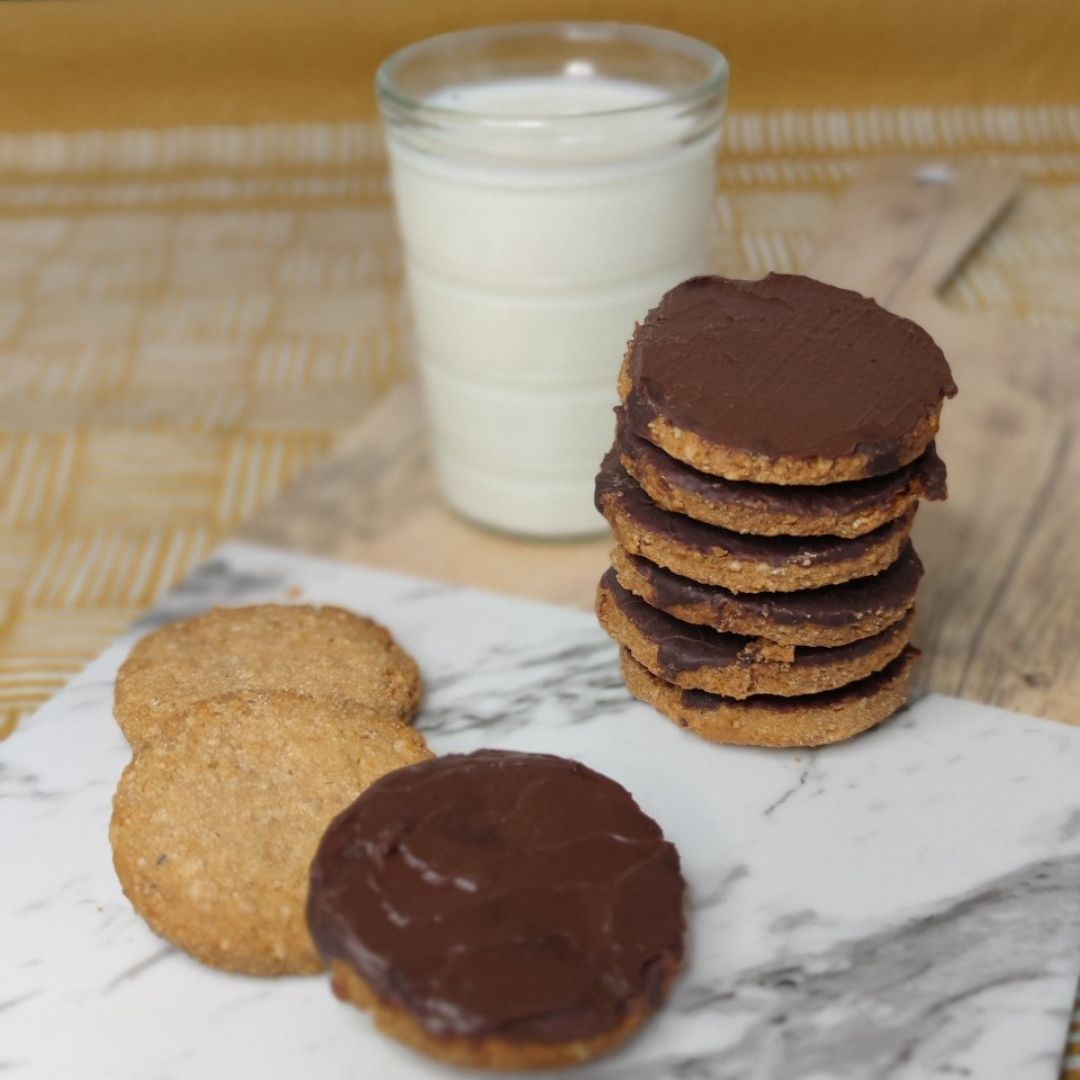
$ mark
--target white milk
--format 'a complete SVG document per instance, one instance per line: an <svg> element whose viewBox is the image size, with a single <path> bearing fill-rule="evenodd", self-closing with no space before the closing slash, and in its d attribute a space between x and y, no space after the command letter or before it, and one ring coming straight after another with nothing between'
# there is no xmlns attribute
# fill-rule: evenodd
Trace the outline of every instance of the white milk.
<svg viewBox="0 0 1080 1080"><path fill-rule="evenodd" d="M714 136L678 147L678 121L646 110L629 127L623 118L618 143L610 143L610 121L602 116L574 121L573 142L563 141L554 153L530 140L528 124L515 123L513 130L480 124L454 139L463 152L452 156L407 146L391 131L389 138L395 193L438 473L444 495L459 512L489 526L530 535L563 536L598 531L603 525L592 504L593 477L612 439L617 371L635 325L670 286L704 270L714 186ZM662 99L663 92L642 84L568 76L518 80L448 89L423 103L491 116L571 116L646 105ZM589 137L606 126L604 149L599 156Z"/></svg>

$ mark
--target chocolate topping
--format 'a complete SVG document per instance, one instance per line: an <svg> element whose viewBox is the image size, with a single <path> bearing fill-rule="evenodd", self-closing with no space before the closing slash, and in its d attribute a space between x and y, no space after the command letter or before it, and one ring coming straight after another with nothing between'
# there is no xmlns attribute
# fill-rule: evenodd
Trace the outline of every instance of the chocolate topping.
<svg viewBox="0 0 1080 1080"><path fill-rule="evenodd" d="M934 415L943 398L957 393L948 364L934 340L914 322L890 313L862 295L797 275L771 274L757 282L706 276L689 279L666 293L635 333L627 361L633 390L626 403L631 426L637 435L646 436L648 424L658 417L715 445L769 457L837 459L865 453L874 476L898 468L903 438Z"/></svg>
<svg viewBox="0 0 1080 1080"><path fill-rule="evenodd" d="M722 587L702 584L676 574L641 557L629 554L625 556L653 590L652 602L663 611L689 605L715 610L718 617L728 612L742 612L754 618L790 626L844 627L853 625L872 615L903 610L912 603L923 572L923 564L909 541L895 562L879 574L855 579L837 585L782 593L735 593Z"/></svg>
<svg viewBox="0 0 1080 1080"><path fill-rule="evenodd" d="M882 669L864 678L836 689L818 693L786 697L771 695L758 695L743 700L748 704L768 704L770 710L777 712L799 712L807 708L829 708L843 709L862 699L876 695L886 683L899 676L920 654L920 650L908 644L898 656ZM682 690L681 700L684 707L705 710L729 705L732 699L700 690Z"/></svg>
<svg viewBox="0 0 1080 1080"><path fill-rule="evenodd" d="M621 463L616 449L612 448L605 457L596 479L596 507L607 516L610 512L605 505L616 500L619 508L645 531L665 537L703 554L720 550L738 558L779 566L794 564L805 566L842 562L856 559L910 527L915 509L865 535L849 539L826 536L754 536L699 522L684 515L663 510L655 504L629 475Z"/></svg>
<svg viewBox="0 0 1080 1080"><path fill-rule="evenodd" d="M390 773L370 787L328 827L312 866L308 917L311 933L322 956L347 962L385 1004L404 1010L432 1036L560 1043L613 1032L633 1011L657 1004L684 951L683 883L677 852L622 786L576 762L546 755L487 750L467 755L450 755Z"/></svg>
<svg viewBox="0 0 1080 1080"><path fill-rule="evenodd" d="M758 658L752 647L755 639L735 634L720 632L706 626L685 623L652 606L622 586L613 569L608 569L601 579L601 587L606 588L619 608L640 634L656 644L658 651L657 659L662 673L670 680L679 674L702 669L754 664ZM892 625L877 634L835 647L796 646L792 666L800 669L849 663L886 645L907 629L908 619Z"/></svg>
<svg viewBox="0 0 1080 1080"><path fill-rule="evenodd" d="M623 456L662 476L672 487L715 504L728 504L756 511L810 519L834 516L852 517L888 506L893 500L909 491L929 500L946 499L946 469L933 444L916 460L894 472L868 479L825 485L783 485L733 481L701 472L675 459L650 442L634 434L625 421L624 409L617 408L616 445Z"/></svg>

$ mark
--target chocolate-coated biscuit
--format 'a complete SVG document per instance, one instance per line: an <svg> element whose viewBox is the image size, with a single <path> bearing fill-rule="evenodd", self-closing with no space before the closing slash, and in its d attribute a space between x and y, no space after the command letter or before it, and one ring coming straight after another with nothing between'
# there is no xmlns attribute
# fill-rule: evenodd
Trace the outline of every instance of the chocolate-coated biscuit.
<svg viewBox="0 0 1080 1080"><path fill-rule="evenodd" d="M909 540L896 561L880 573L828 587L781 593L735 593L722 587L701 584L615 546L610 556L622 586L682 622L711 627L721 632L768 639L789 646L841 646L879 633L899 620L912 608L924 567Z"/></svg>
<svg viewBox="0 0 1080 1080"><path fill-rule="evenodd" d="M907 539L916 509L870 533L851 539L829 537L747 536L658 508L624 469L614 448L606 456L596 480L596 505L610 523L617 543L630 552L698 582L722 586L735 592L785 592L823 587L880 572L896 560Z"/></svg>
<svg viewBox="0 0 1080 1080"><path fill-rule="evenodd" d="M335 993L371 1012L382 1031L433 1057L460 1065L509 1069L555 1067L582 1062L623 1042L659 1007L681 963L684 945L684 884L676 851L623 787L578 763L548 755L486 750L468 755L451 755L391 774L373 786L329 826L312 865L308 916L312 937L332 969Z"/></svg>
<svg viewBox="0 0 1080 1080"><path fill-rule="evenodd" d="M374 621L334 606L268 605L214 609L200 616L164 626L139 641L119 671L115 693L115 716L132 746L173 732L167 724L185 722L185 706L200 699L234 691L263 689L290 691L318 696L351 698L387 717L409 720L420 702L420 675L414 660L398 646L389 632Z"/></svg>
<svg viewBox="0 0 1080 1080"><path fill-rule="evenodd" d="M562 1068L586 1062L616 1049L633 1036L652 1014L652 1010L642 1007L628 1013L620 1023L603 1034L552 1043L538 1041L519 1042L490 1038L433 1035L418 1021L399 1008L387 1004L376 995L369 984L344 961L332 960L329 965L333 990L339 999L371 1013L378 1029L386 1035L431 1058L465 1068L513 1071ZM673 972L658 989L658 996L665 999L675 976Z"/></svg>
<svg viewBox="0 0 1080 1080"><path fill-rule="evenodd" d="M867 678L830 692L794 697L758 696L739 701L697 690L683 690L655 676L633 658L626 649L622 649L622 670L629 692L675 722L707 740L730 744L775 747L812 747L841 741L877 725L900 709L907 701L912 666L920 653L910 645L889 666Z"/></svg>
<svg viewBox="0 0 1080 1080"><path fill-rule="evenodd" d="M683 623L646 603L620 585L613 570L606 571L598 588L596 609L600 623L612 638L653 674L683 689L697 689L739 700L761 694L796 696L832 690L866 677L890 663L910 641L914 620L914 610L878 635L832 648L780 646L766 640L716 632L711 628Z"/></svg>
<svg viewBox="0 0 1080 1080"><path fill-rule="evenodd" d="M124 772L114 798L110 835L116 872L133 907L157 933L205 964L231 971L261 975L312 972L321 966L305 924L309 864L326 826L334 816L383 773L431 757L422 736L403 722L379 715L354 702L275 691L246 691L226 694L189 704L182 723L170 724L170 738L142 744Z"/></svg>
<svg viewBox="0 0 1080 1080"><path fill-rule="evenodd" d="M624 362L618 385L632 431L694 468L732 480L776 484L829 484L891 473L922 454L936 434L942 402L957 391L942 351L923 329L859 294L797 275L771 274L757 282L705 276L689 279L668 292L636 329Z"/></svg>
<svg viewBox="0 0 1080 1080"><path fill-rule="evenodd" d="M731 481L698 471L673 458L649 442L630 432L623 418L623 409L617 409L617 444L623 466L657 505L664 509L745 534L859 537L908 512L919 498L942 501L946 496L946 469L932 444L920 457L895 472L878 477L832 485L781 485Z"/></svg>

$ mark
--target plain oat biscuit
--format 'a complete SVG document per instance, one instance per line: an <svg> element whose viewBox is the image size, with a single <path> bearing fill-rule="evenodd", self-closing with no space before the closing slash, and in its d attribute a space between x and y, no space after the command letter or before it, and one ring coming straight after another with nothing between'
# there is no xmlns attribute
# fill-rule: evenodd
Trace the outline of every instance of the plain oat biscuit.
<svg viewBox="0 0 1080 1080"><path fill-rule="evenodd" d="M128 900L154 931L205 964L235 972L263 975L312 972L321 967L304 922L309 866L324 830L333 817L383 774L432 757L422 736L403 722L387 718L353 701L271 690L228 693L183 706L183 718L168 718L170 738L142 744L123 775L114 798L110 834L115 868Z"/></svg>
<svg viewBox="0 0 1080 1080"><path fill-rule="evenodd" d="M116 683L114 715L132 746L157 737L168 723L185 722L185 707L200 699L234 691L266 689L321 696L351 698L385 716L409 721L418 707L421 691L420 673L414 660L397 644L389 631L374 621L334 606L286 605L261 605L235 608L216 608L200 616L161 627L138 642L121 668Z"/></svg>

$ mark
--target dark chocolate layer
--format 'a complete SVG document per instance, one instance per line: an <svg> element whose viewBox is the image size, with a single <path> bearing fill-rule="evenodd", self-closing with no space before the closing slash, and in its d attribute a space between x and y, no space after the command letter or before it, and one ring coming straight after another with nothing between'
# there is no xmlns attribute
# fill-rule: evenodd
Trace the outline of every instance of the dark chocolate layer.
<svg viewBox="0 0 1080 1080"><path fill-rule="evenodd" d="M704 554L722 551L738 558L778 566L798 564L804 567L858 559L899 532L904 532L910 528L914 510L862 536L849 539L825 536L754 536L699 522L684 515L666 511L656 505L626 471L614 446L605 457L596 479L596 506L605 515L605 502L616 499L621 510L643 530Z"/></svg>
<svg viewBox="0 0 1080 1080"><path fill-rule="evenodd" d="M735 593L722 587L703 584L678 575L639 556L626 554L636 570L652 587L652 602L664 611L691 605L714 611L718 622L726 616L742 613L751 618L791 626L847 627L873 616L905 609L911 605L923 573L923 564L909 541L895 562L881 573L822 588L779 593Z"/></svg>
<svg viewBox="0 0 1080 1080"><path fill-rule="evenodd" d="M668 292L640 325L631 343L628 367L633 389L627 404L629 421L636 434L646 436L649 422L659 417L717 446L769 457L837 459L865 453L873 475L894 471L900 464L901 440L935 413L943 398L957 392L945 357L930 336L913 322L888 312L871 299L799 275L771 274L757 282L707 276L691 278Z"/></svg>
<svg viewBox="0 0 1080 1080"><path fill-rule="evenodd" d="M652 606L619 584L615 570L608 568L601 580L601 586L609 591L617 606L638 632L657 646L660 673L670 680L680 674L707 668L720 668L754 664L758 660L751 648L755 639L732 633L722 633L706 626L685 623ZM899 622L874 635L835 647L796 646L791 667L807 669L849 663L880 649L907 627Z"/></svg>
<svg viewBox="0 0 1080 1080"><path fill-rule="evenodd" d="M676 850L619 784L573 761L547 755L487 750L467 755L449 755L390 773L373 785L328 826L312 866L308 921L320 954L349 963L384 1003L404 1011L432 1035L557 1044L615 1031L634 1010L657 1004L683 953L685 886Z"/></svg>
<svg viewBox="0 0 1080 1080"><path fill-rule="evenodd" d="M767 705L772 712L799 712L808 708L831 708L842 709L879 692L884 685L901 674L920 654L919 650L909 645L888 665L867 677L834 690L819 693L785 697L773 695L757 695L742 700L745 705ZM684 707L704 710L732 705L732 699L700 690L682 690L681 700Z"/></svg>
<svg viewBox="0 0 1080 1080"><path fill-rule="evenodd" d="M809 520L840 516L851 517L880 510L913 488L927 500L943 500L946 496L946 469L933 444L919 458L894 472L869 479L826 485L783 485L733 481L701 472L673 458L651 442L634 434L625 421L625 410L618 408L616 445L623 456L658 474L674 488L713 504L734 506L761 513L779 514Z"/></svg>

